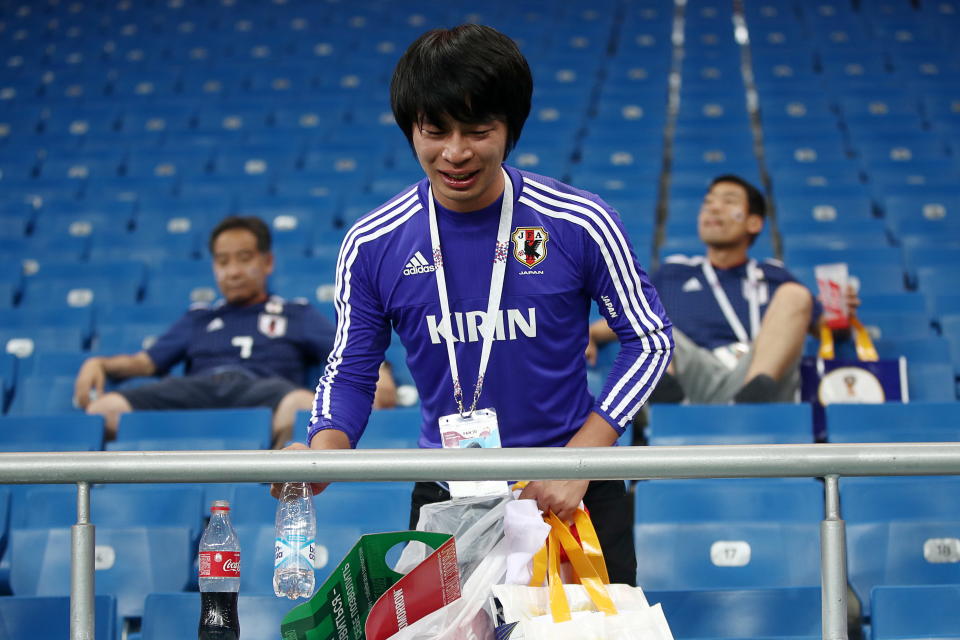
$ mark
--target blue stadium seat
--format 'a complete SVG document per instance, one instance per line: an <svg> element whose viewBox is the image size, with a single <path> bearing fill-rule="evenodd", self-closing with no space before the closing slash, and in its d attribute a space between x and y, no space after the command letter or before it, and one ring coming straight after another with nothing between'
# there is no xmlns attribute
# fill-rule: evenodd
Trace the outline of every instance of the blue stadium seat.
<svg viewBox="0 0 960 640"><path fill-rule="evenodd" d="M957 528L960 524L959 481L956 477L922 477L918 478L842 478L840 482L842 516L847 524L847 552L849 580L861 602L865 615L869 616L870 594L872 587L884 585L960 584L960 566L955 559L959 552L955 544Z"/></svg>
<svg viewBox="0 0 960 640"><path fill-rule="evenodd" d="M165 640L190 637L196 632L199 616L200 593L151 593L146 598L141 628L141 640ZM257 638L271 638L279 635L280 622L295 604L289 600L276 598L271 591L269 595L248 595L249 591L243 589L238 600L238 613L244 637ZM244 549L244 561L248 557Z"/></svg>
<svg viewBox="0 0 960 640"><path fill-rule="evenodd" d="M790 444L811 443L813 439L812 417L808 406L797 404L738 405L728 406L655 404L650 407L649 441L651 445L726 444Z"/></svg>
<svg viewBox="0 0 960 640"><path fill-rule="evenodd" d="M696 640L815 640L821 637L821 596L819 587L800 587L796 588L675 590L671 591L643 589L650 604L660 603L674 638Z"/></svg>
<svg viewBox="0 0 960 640"><path fill-rule="evenodd" d="M30 376L18 379L12 402L8 408L7 413L12 416L42 416L59 415L69 421L84 414L73 403L73 397L75 378L75 374L49 377Z"/></svg>
<svg viewBox="0 0 960 640"><path fill-rule="evenodd" d="M39 640L60 640L70 636L71 602L69 596L1 596L0 601L0 633L2 637L11 639L32 638ZM110 640L117 637L117 603L115 597L108 595L97 595L94 599L94 637Z"/></svg>
<svg viewBox="0 0 960 640"><path fill-rule="evenodd" d="M638 566L638 582L645 590L794 587L819 585L819 522L822 518L822 488L814 480L753 480L644 481L636 484L635 531Z"/></svg>
<svg viewBox="0 0 960 640"><path fill-rule="evenodd" d="M203 487L195 485L144 484L138 485L110 484L93 486L90 493L90 520L96 527L159 526L182 526L188 528L192 537L198 540L203 528L206 509ZM21 512L11 526L19 528L70 527L76 522L76 487L71 485L32 485L14 498L17 507Z"/></svg>
<svg viewBox="0 0 960 640"><path fill-rule="evenodd" d="M414 406L372 411L365 431L358 444L359 448L368 449L417 448L422 418L419 406Z"/></svg>
<svg viewBox="0 0 960 640"><path fill-rule="evenodd" d="M941 363L915 363L908 367L908 382L911 401L944 402L957 400L957 388L955 380L956 366L951 364ZM954 363L956 363L956 349L954 345Z"/></svg>
<svg viewBox="0 0 960 640"><path fill-rule="evenodd" d="M960 402L912 402L908 404L895 403L875 404L830 404L825 409L829 442L840 443L885 442L931 442L960 441Z"/></svg>
<svg viewBox="0 0 960 640"><path fill-rule="evenodd" d="M141 297L146 277L146 265L140 261L125 260L121 261L78 264L71 262L49 262L41 264L39 271L25 280L25 287L23 305L39 309L43 308L62 309L68 307L83 307L93 304L135 303Z"/></svg>
<svg viewBox="0 0 960 640"><path fill-rule="evenodd" d="M192 571L190 560L195 553L195 542L186 526L124 527L97 526L97 544L99 548L95 587L98 594L114 595L117 599L117 615L121 618L142 616L145 595L157 591L178 591L187 588ZM70 566L71 532L69 528L26 528L14 530L11 535L11 586L15 595L55 596L69 595L70 590Z"/></svg>
<svg viewBox="0 0 960 640"><path fill-rule="evenodd" d="M103 449L103 420L101 416L86 415L78 412L48 416L28 415L8 415L0 418L0 450L7 451L98 451ZM70 429L64 429L65 422L70 424Z"/></svg>
<svg viewBox="0 0 960 640"><path fill-rule="evenodd" d="M271 434L271 410L264 407L251 408L161 411L137 411L125 414L121 417L116 441L107 444L107 450L141 449L145 443L162 444L166 448L187 449L194 439L221 441L224 449L249 448L251 444L260 449L269 449ZM176 445L179 440L186 440L185 445Z"/></svg>
<svg viewBox="0 0 960 640"><path fill-rule="evenodd" d="M370 415L366 429L358 444L358 448L371 449L418 448L418 441L420 433L420 427L422 419L419 406L412 407L399 407L391 409L373 410ZM305 429L310 419L310 411L298 411L295 423L295 430L301 427Z"/></svg>
<svg viewBox="0 0 960 640"><path fill-rule="evenodd" d="M877 586L871 592L871 640L908 640L916 638L960 638L960 585Z"/></svg>

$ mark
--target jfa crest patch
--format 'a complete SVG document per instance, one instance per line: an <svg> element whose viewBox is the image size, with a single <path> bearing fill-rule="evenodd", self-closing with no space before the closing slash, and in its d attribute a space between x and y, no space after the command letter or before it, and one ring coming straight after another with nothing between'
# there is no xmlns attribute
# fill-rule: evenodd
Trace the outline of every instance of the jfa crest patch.
<svg viewBox="0 0 960 640"><path fill-rule="evenodd" d="M271 338L281 337L285 335L287 327L287 318L283 316L266 313L261 313L258 318L258 328L261 333Z"/></svg>
<svg viewBox="0 0 960 640"><path fill-rule="evenodd" d="M546 259L548 234L543 227L517 227L512 234L513 248L513 256L520 262L529 268L533 267Z"/></svg>

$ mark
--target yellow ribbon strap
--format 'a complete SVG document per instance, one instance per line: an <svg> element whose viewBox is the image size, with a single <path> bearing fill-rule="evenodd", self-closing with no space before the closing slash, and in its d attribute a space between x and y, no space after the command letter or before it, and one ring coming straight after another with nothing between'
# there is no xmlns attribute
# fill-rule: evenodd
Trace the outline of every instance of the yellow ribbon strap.
<svg viewBox="0 0 960 640"><path fill-rule="evenodd" d="M554 622L565 622L571 620L571 615L568 601L563 586L559 570L559 545L557 541L555 532L551 531L547 540L549 605Z"/></svg>
<svg viewBox="0 0 960 640"><path fill-rule="evenodd" d="M566 525L551 511L547 517L552 529L551 536L555 536L563 547L581 584L585 587L586 592L599 611L611 616L618 612L594 566L588 559L583 550ZM551 584L551 598L553 593Z"/></svg>
<svg viewBox="0 0 960 640"><path fill-rule="evenodd" d="M825 360L833 360L835 356L834 336L832 331L825 321L821 321L819 325L820 346L819 351L819 358Z"/></svg>
<svg viewBox="0 0 960 640"><path fill-rule="evenodd" d="M544 545L534 556L532 562L532 576L528 586L538 587L543 585L547 575L548 554L547 551L548 541Z"/></svg>
<svg viewBox="0 0 960 640"><path fill-rule="evenodd" d="M854 333L856 350L859 360L864 361L879 361L879 355L867 330L858 318L852 317L850 320L851 327Z"/></svg>
<svg viewBox="0 0 960 640"><path fill-rule="evenodd" d="M575 512L574 520L583 550L589 560L596 570L599 577L604 584L609 584L610 582L607 569L598 537L589 515L584 509L579 509Z"/></svg>

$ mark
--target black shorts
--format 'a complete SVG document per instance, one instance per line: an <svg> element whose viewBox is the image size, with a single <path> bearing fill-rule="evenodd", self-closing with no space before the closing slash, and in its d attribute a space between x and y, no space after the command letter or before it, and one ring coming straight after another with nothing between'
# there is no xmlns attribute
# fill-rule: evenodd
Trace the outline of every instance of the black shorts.
<svg viewBox="0 0 960 640"><path fill-rule="evenodd" d="M626 491L625 484L622 480L590 481L583 501L589 511L602 548L611 583L636 585L637 564L634 541L634 503L632 495ZM450 499L450 493L437 484L432 482L417 482L414 487L411 500L410 529L415 529L420 510L423 505Z"/></svg>
<svg viewBox="0 0 960 640"><path fill-rule="evenodd" d="M155 383L118 391L130 404L134 410L206 409L249 407L267 407L274 409L287 394L300 388L287 379L279 377L255 378L240 372L233 371L207 375L202 374L183 377L170 377Z"/></svg>

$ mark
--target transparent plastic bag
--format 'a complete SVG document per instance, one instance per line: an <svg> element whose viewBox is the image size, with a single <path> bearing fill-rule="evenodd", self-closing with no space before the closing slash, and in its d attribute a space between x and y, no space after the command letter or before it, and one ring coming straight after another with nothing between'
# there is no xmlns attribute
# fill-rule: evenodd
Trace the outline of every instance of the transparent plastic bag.
<svg viewBox="0 0 960 640"><path fill-rule="evenodd" d="M483 560L504 537L503 519L506 504L514 499L510 495L456 499L424 505L421 509L417 530L453 534L455 538L461 579L465 583ZM406 573L425 559L429 550L423 545L407 545L394 569L401 573Z"/></svg>

